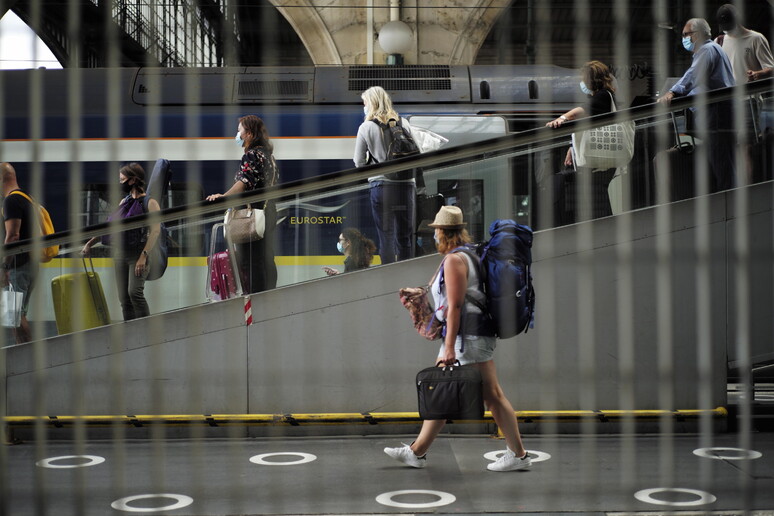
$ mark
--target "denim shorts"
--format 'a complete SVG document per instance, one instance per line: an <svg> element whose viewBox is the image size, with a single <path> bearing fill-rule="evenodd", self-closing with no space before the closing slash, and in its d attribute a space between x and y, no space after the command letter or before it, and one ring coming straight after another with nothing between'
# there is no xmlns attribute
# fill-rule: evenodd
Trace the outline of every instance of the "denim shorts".
<svg viewBox="0 0 774 516"><path fill-rule="evenodd" d="M465 341L464 352L460 352L462 345L462 338L458 335L455 343L456 359L463 365L486 362L493 359L494 351L496 347L496 337L474 336L465 336ZM439 356L443 355L444 349L444 345L442 342L439 352Z"/></svg>

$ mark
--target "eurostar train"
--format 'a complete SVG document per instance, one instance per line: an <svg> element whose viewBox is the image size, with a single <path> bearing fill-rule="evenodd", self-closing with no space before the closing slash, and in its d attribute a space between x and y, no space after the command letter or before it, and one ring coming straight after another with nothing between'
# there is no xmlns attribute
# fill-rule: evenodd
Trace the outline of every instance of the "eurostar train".
<svg viewBox="0 0 774 516"><path fill-rule="evenodd" d="M178 206L230 188L242 153L234 140L240 115L255 114L265 120L274 144L282 183L352 168L356 130L363 119L361 92L377 84L389 91L398 111L416 124L448 137L450 145L472 142L535 127L582 101L576 70L549 66L344 66L338 67L187 69L148 68L0 71L0 96L2 103L1 159L15 165L22 188L39 190L58 230L102 222L112 210L108 197L111 183L117 182L120 164L137 161L150 173L157 158L169 159L174 174L166 206ZM355 226L372 239L376 238L365 184L332 196L312 196L281 204L276 246L278 258L335 256L337 237L343 227ZM209 225L173 229L172 256L205 257L209 249ZM503 175L489 174L465 194L471 204L496 193ZM428 191L454 197L460 184L428 175ZM525 169L521 166L514 183L527 183ZM505 171L516 166L505 157L498 163ZM482 223L496 214L483 213Z"/></svg>

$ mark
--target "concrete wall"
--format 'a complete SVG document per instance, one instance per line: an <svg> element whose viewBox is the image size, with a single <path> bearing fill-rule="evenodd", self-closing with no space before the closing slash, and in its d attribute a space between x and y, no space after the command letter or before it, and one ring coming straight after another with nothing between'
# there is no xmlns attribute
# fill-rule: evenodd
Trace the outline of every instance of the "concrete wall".
<svg viewBox="0 0 774 516"><path fill-rule="evenodd" d="M592 409L707 409L726 404L726 350L737 350L739 338L771 348L772 228L771 183L725 194L645 210L536 234L534 253L534 279L537 290L537 326L525 335L499 342L496 357L501 383L517 410ZM393 265L283 288L252 297L253 326L244 326L244 299L203 305L159 316L5 349L7 415L92 414L313 413L416 410L415 373L434 362L439 342L426 342L415 334L397 296L398 287L419 285L428 280L440 260L436 255ZM750 288L739 297L739 263L748 266ZM736 235L750 235L751 253L739 252L734 246ZM752 323L747 329L739 325L735 307L744 307ZM697 208L708 215L695 224Z"/></svg>

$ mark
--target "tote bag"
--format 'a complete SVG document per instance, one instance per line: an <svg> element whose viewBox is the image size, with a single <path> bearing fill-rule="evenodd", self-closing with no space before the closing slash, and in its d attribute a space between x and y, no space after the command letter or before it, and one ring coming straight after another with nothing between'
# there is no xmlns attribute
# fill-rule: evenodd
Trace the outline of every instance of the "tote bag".
<svg viewBox="0 0 774 516"><path fill-rule="evenodd" d="M22 305L24 293L20 291L15 291L10 283L8 289L3 289L0 293L0 324L4 327L11 327L15 328L20 326Z"/></svg>
<svg viewBox="0 0 774 516"><path fill-rule="evenodd" d="M224 224L226 237L229 241L236 244L240 244L262 239L265 232L265 213L263 209L252 208L249 204L247 209L231 209L227 210L224 220Z"/></svg>
<svg viewBox="0 0 774 516"><path fill-rule="evenodd" d="M575 166L603 170L622 167L626 165L631 161L634 151L634 138L635 126L634 121L627 121L586 130L572 135L574 160ZM612 95L608 90L611 97L613 112L617 111Z"/></svg>

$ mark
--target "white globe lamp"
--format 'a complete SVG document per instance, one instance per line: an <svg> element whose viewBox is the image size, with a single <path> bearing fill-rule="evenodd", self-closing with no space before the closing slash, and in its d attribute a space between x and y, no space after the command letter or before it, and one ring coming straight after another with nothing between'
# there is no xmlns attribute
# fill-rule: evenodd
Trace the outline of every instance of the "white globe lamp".
<svg viewBox="0 0 774 516"><path fill-rule="evenodd" d="M403 59L402 54L406 52L411 48L413 41L413 34L411 28L405 23L401 21L391 21L383 25L379 33L379 44L384 51L389 55L387 60L388 64L402 64Z"/></svg>

